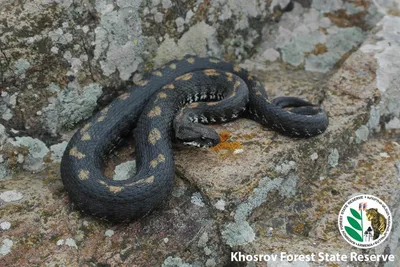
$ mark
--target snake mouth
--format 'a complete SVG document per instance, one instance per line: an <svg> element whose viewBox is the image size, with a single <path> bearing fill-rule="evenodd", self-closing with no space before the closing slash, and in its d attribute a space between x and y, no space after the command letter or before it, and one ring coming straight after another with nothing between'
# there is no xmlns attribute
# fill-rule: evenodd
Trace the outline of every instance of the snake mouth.
<svg viewBox="0 0 400 267"><path fill-rule="evenodd" d="M209 141L211 142L202 142L202 143L194 141L189 141L191 142L183 142L184 145L189 146L201 148L209 148L213 146L214 146L216 145L212 143L214 142Z"/></svg>

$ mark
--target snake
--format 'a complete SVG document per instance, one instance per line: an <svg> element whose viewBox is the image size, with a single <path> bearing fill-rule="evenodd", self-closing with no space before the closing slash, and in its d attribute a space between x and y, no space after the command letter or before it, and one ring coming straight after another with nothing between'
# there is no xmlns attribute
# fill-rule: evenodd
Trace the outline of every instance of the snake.
<svg viewBox="0 0 400 267"><path fill-rule="evenodd" d="M189 55L178 60L174 60L152 72L134 86L116 98L108 105L92 117L78 129L69 141L62 157L60 169L62 182L75 209L104 220L122 222L137 219L146 215L166 201L173 187L175 172L173 153L173 141L175 134L177 140L194 146L212 146L219 142L218 134L202 126L199 130L191 130L194 124L198 126L203 123L225 122L243 115L286 136L302 138L312 137L323 133L328 128L328 117L323 109L304 100L294 97L279 97L269 101L266 89L258 79L246 70L234 64L215 57L201 57ZM134 134L137 171L135 175L125 180L114 180L104 176L104 161L119 140L130 133Z"/></svg>

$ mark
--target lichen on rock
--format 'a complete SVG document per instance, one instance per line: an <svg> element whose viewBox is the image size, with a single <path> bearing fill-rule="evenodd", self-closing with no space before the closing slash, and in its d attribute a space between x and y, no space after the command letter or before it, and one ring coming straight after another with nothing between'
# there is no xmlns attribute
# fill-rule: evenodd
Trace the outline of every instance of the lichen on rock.
<svg viewBox="0 0 400 267"><path fill-rule="evenodd" d="M28 152L24 159L23 164L23 168L30 171L37 171L42 168L44 163L43 158L48 154L49 150L45 144L41 141L37 139L33 139L32 137L16 137L14 142L13 140L8 141L12 145L16 147L26 147Z"/></svg>
<svg viewBox="0 0 400 267"><path fill-rule="evenodd" d="M57 97L50 99L50 104L42 109L43 115L41 118L44 128L53 135L59 134L59 131L66 128L70 128L78 122L91 116L93 111L97 105L97 100L102 93L102 87L96 83L91 84L82 88L78 83L71 82L62 91L57 94Z"/></svg>

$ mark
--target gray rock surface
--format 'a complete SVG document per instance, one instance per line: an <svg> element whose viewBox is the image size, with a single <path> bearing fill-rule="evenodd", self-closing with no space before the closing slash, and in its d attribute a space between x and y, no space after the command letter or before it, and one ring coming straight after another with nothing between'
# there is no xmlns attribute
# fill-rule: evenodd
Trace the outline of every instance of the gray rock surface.
<svg viewBox="0 0 400 267"><path fill-rule="evenodd" d="M37 139L33 139L32 137L16 137L14 141L10 140L9 143L13 146L24 150L23 154L16 154L20 157L17 158L18 163L23 163L23 169L30 171L35 171L39 170L43 167L44 161L43 163L44 157L48 155L49 150L45 144L41 141Z"/></svg>

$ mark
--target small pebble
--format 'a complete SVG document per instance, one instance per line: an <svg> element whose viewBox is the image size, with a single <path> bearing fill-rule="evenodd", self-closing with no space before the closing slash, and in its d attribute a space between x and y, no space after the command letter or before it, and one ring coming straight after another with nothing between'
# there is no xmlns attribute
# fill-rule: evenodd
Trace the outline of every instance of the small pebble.
<svg viewBox="0 0 400 267"><path fill-rule="evenodd" d="M2 222L1 221L0 226L1 230L4 230L2 231L10 229L11 225L11 223L6 221Z"/></svg>
<svg viewBox="0 0 400 267"><path fill-rule="evenodd" d="M211 254L212 252L210 248L206 247L205 246L204 251L207 256Z"/></svg>
<svg viewBox="0 0 400 267"><path fill-rule="evenodd" d="M9 202L18 201L22 199L23 197L22 193L16 191L16 190L12 190L10 191L6 191L1 193L0 195L0 199L1 199L5 202Z"/></svg>
<svg viewBox="0 0 400 267"><path fill-rule="evenodd" d="M53 46L50 50L52 53L57 54L59 50L57 47Z"/></svg>
<svg viewBox="0 0 400 267"><path fill-rule="evenodd" d="M22 164L24 161L24 155L22 154L18 154L17 161L18 163Z"/></svg>
<svg viewBox="0 0 400 267"><path fill-rule="evenodd" d="M77 246L75 240L71 238L67 238L65 241L65 243L67 246L77 248Z"/></svg>
<svg viewBox="0 0 400 267"><path fill-rule="evenodd" d="M115 232L112 230L110 229L105 231L105 236L110 237L112 237L113 236Z"/></svg>
<svg viewBox="0 0 400 267"><path fill-rule="evenodd" d="M203 201L203 199L200 193L199 192L195 192L195 194L194 192L191 198L191 203L197 206L204 207L205 205Z"/></svg>
<svg viewBox="0 0 400 267"><path fill-rule="evenodd" d="M11 249L13 245L13 241L9 239L4 239L2 242L2 246L0 248L0 255L3 255L4 256L11 252Z"/></svg>
<svg viewBox="0 0 400 267"><path fill-rule="evenodd" d="M87 33L89 31L89 27L86 25L82 27L82 31L85 33Z"/></svg>
<svg viewBox="0 0 400 267"><path fill-rule="evenodd" d="M225 204L226 204L224 200L221 199L217 201L214 206L215 206L215 208L222 211L225 210Z"/></svg>
<svg viewBox="0 0 400 267"><path fill-rule="evenodd" d="M380 156L383 158L390 158L390 155L388 153L384 152L379 154L381 155Z"/></svg>
<svg viewBox="0 0 400 267"><path fill-rule="evenodd" d="M272 236L273 232L273 228L271 226L268 230L266 235L268 236Z"/></svg>
<svg viewBox="0 0 400 267"><path fill-rule="evenodd" d="M313 153L311 156L312 161L316 161L314 160L318 159L318 154L317 153Z"/></svg>
<svg viewBox="0 0 400 267"><path fill-rule="evenodd" d="M234 150L233 154L239 154L244 152L244 150L242 149L237 149L235 150Z"/></svg>

